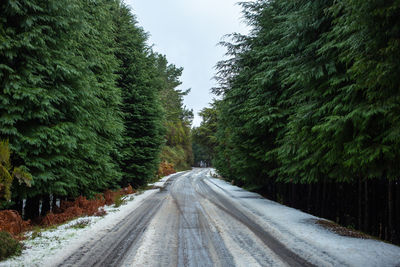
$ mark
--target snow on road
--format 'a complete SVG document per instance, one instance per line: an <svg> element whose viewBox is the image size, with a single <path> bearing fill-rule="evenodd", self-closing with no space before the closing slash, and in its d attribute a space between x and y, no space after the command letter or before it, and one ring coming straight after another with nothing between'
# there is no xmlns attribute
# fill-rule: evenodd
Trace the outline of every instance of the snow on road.
<svg viewBox="0 0 400 267"><path fill-rule="evenodd" d="M370 239L364 239L341 236L330 231L314 223L319 218L311 215L266 199L255 193L249 192L221 180L212 178L209 173L207 182L215 191L228 196L244 209L254 214L260 224L284 244L310 262L319 266L333 266L337 265L346 266L375 266L379 267L386 266L400 266L400 247L379 241Z"/></svg>
<svg viewBox="0 0 400 267"><path fill-rule="evenodd" d="M12 258L6 261L0 262L0 267L30 266L54 266L68 254L78 249L85 243L106 232L113 227L118 224L121 220L127 216L144 201L153 194L159 191L159 189L147 190L141 194L136 193L125 197L127 203L117 208L112 205L103 207L107 214L103 217L97 217L93 216L87 217L83 217L73 220L54 229L50 229L42 232L33 239L29 237L23 243L25 247L21 256ZM158 187L162 187L165 183L174 174L165 177L153 184ZM84 228L76 228L73 226L83 222L89 224ZM31 236L32 232L27 235Z"/></svg>
<svg viewBox="0 0 400 267"><path fill-rule="evenodd" d="M213 169L195 169L189 173L167 176L153 185L156 189L146 191L142 194L128 196L128 203L118 208L110 206L105 208L107 215L103 217L86 217L77 219L53 229L42 232L40 236L24 241L26 248L21 256L0 263L0 267L7 266L59 266L70 255L100 258L115 257L118 266L246 266L288 266L292 264L298 266L308 265L323 266L400 266L400 247L374 240L340 236L314 223L318 218L300 211L263 198L257 194L249 192L218 179L212 178ZM118 228L129 230L129 227L142 231L122 255L110 256L96 254L92 246L101 241L102 247L114 253L109 247L106 236L110 236L110 231L116 233ZM139 227L135 220L150 212L154 213ZM82 229L76 229L72 226L84 221L90 225Z"/></svg>

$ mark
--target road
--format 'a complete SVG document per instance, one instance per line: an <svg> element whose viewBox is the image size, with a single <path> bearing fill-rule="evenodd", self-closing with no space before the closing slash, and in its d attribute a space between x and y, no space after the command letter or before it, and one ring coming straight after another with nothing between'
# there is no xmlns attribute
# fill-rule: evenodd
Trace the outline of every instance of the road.
<svg viewBox="0 0 400 267"><path fill-rule="evenodd" d="M314 266L303 258L292 251L280 241L273 237L260 223L262 219L252 212L239 205L240 199L223 192L223 188L215 189L217 185L211 186L213 181L209 176L210 169L195 169L189 172L177 174L169 179L160 191L150 196L137 208L107 233L88 242L64 260L60 266ZM250 197L259 197L257 194Z"/></svg>

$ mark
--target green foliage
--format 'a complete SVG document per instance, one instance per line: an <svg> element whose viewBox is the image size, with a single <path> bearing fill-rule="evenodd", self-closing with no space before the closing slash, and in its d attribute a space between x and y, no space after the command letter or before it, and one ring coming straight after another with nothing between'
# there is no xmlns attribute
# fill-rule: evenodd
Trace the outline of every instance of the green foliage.
<svg viewBox="0 0 400 267"><path fill-rule="evenodd" d="M118 183L122 175L119 169L118 161L119 153L118 148L122 141L123 124L121 108L122 101L121 90L117 85L118 75L115 74L119 66L119 62L115 56L115 34L113 21L115 9L118 5L113 1L103 0L94 2L89 1L81 3L81 7L84 23L81 34L78 38L78 50L83 56L82 61L85 67L83 74L84 87L89 89L89 99L84 99L82 106L88 111L83 118L82 114L78 114L79 122L76 126L76 130L79 134L77 146L71 158L77 158L70 171L74 171L78 192L88 196L114 186Z"/></svg>
<svg viewBox="0 0 400 267"><path fill-rule="evenodd" d="M71 225L69 228L76 229L82 229L88 226L89 224L90 226L90 220L81 220Z"/></svg>
<svg viewBox="0 0 400 267"><path fill-rule="evenodd" d="M247 185L265 185L270 181L279 181L299 183L311 183L328 179L351 182L358 178L396 178L398 174L400 114L399 93L400 56L398 11L400 7L395 1L335 1L329 0L307 1L259 1L242 3L245 18L252 29L248 36L232 34L232 43L225 43L230 59L219 63L217 77L221 86L213 89L215 93L222 96L216 110L218 122L214 163L221 175Z"/></svg>
<svg viewBox="0 0 400 267"><path fill-rule="evenodd" d="M161 152L161 160L173 164L176 170L188 170L193 163L193 156L190 132L190 127L193 117L193 112L187 109L183 104L183 97L188 94L190 90L183 91L177 88L182 83L178 80L182 73L182 68L178 68L172 64L169 64L164 56L157 55L156 62L158 73L157 83L161 89L160 94L161 100L165 115L165 119L164 126L166 130L165 139L166 143Z"/></svg>
<svg viewBox="0 0 400 267"><path fill-rule="evenodd" d="M120 165L124 175L121 185L125 186L129 183L136 187L144 184L154 177L160 161L159 155L163 141L164 129L162 123L162 112L159 94L161 89L157 81L159 77L157 66L157 57L151 53L150 49L146 45L147 36L143 30L135 24L138 24L126 5L120 4L114 17L116 28L116 40L117 44L116 55L121 64L118 70L119 75L118 86L122 89L123 101L122 109L124 113L124 123L125 127L124 136L121 148L121 156Z"/></svg>
<svg viewBox="0 0 400 267"><path fill-rule="evenodd" d="M26 1L3 1L0 5L0 77L2 82L0 98L0 138L10 139L10 146L15 153L12 160L25 167L14 168L13 175L19 181L27 182L28 172L34 174L33 187L28 189L15 183L14 195L19 199L46 194L75 196L81 194L90 196L118 183L140 185L153 177L158 167L160 150L163 143L164 130L161 99L170 101L164 105L181 109L183 92L170 93L179 83L178 78L183 70L164 64L165 58L153 54L146 44L147 36L137 23L127 7L118 1L80 1L74 0L63 3L55 0L47 1L30 0ZM2 186L5 190L7 200L10 196L10 182L13 177L9 173L10 168L2 163ZM8 160L9 156L1 151L1 156ZM160 92L169 92L168 97Z"/></svg>
<svg viewBox="0 0 400 267"><path fill-rule="evenodd" d="M165 162L172 163L174 167L175 170L179 170L179 171L188 169L190 166L186 159L187 159L186 151L183 147L179 145L175 146L171 146L165 145L167 146L164 146L161 153L161 157Z"/></svg>
<svg viewBox="0 0 400 267"><path fill-rule="evenodd" d="M158 168L166 127L165 119L176 122L176 128L184 133L178 137L178 145L185 150L184 157L186 162L190 162L189 128L190 112L182 107L182 97L187 93L176 90L182 70L168 64L165 58L152 52L150 47L146 45L147 35L139 26L127 6L116 0L83 1L73 0L64 3L56 0L44 1L35 0L17 1L6 0L0 3L0 138L10 140L10 147L13 152L12 160L18 167L10 174L10 168L3 164L10 156L1 151L1 186L9 199L10 195L10 181L14 177L12 192L15 200L45 195L74 196L80 195L91 196L108 188L130 183L138 186L153 178ZM21 184L29 182L29 172L34 176L31 189Z"/></svg>
<svg viewBox="0 0 400 267"><path fill-rule="evenodd" d="M115 5L108 1L69 1L65 3L58 1L33 1L20 1L17 5L12 1L3 1L0 5L1 28L6 30L0 48L2 91L0 95L0 138L9 138L15 164L26 166L26 170L17 170L18 174L27 170L34 176L33 185L29 190L14 183L15 187L14 191L19 199L44 194L73 195L84 194L89 195L102 190L121 178L115 161L116 147L121 138L122 124L119 108L120 104L120 92L115 83L117 77L114 73L118 63L113 54L114 41L111 8Z"/></svg>
<svg viewBox="0 0 400 267"><path fill-rule="evenodd" d="M114 203L114 207L116 207L117 208L126 203L126 200L124 195L120 194L121 195L117 195L115 198Z"/></svg>
<svg viewBox="0 0 400 267"><path fill-rule="evenodd" d="M29 187L31 186L32 176L27 172L23 166L13 168L10 159L11 154L8 141L0 141L0 204L3 200L8 201L11 199L11 188L13 179L16 177L19 183Z"/></svg>
<svg viewBox="0 0 400 267"><path fill-rule="evenodd" d="M62 6L54 1L45 4L38 1L22 1L17 5L10 1L3 1L0 8L1 28L5 30L0 49L2 91L0 95L1 102L0 137L10 139L10 147L14 152L15 162L26 166L35 178L34 182L36 191L40 191L41 182L52 178L53 166L67 161L67 156L63 152L68 151L72 142L65 133L72 129L66 115L71 107L65 103L72 97L67 95L68 87L64 85L71 79L76 79L74 69L69 65L73 63L65 58L71 55L66 47L68 43L65 31L67 27L74 24L75 17L68 18L67 13L75 9L74 3ZM21 198L27 193L21 187ZM58 109L64 105L64 112ZM61 10L65 8L65 12Z"/></svg>
<svg viewBox="0 0 400 267"><path fill-rule="evenodd" d="M0 261L4 260L10 257L20 255L22 251L22 246L20 242L13 238L10 234L6 232L0 231Z"/></svg>
<svg viewBox="0 0 400 267"><path fill-rule="evenodd" d="M192 138L194 159L195 165L199 165L201 161L202 162L211 165L214 157L215 152L215 148L218 142L216 137L217 127L217 108L218 102L216 101L210 105L212 107L208 107L201 110L199 114L202 118L202 121L199 127L192 128Z"/></svg>

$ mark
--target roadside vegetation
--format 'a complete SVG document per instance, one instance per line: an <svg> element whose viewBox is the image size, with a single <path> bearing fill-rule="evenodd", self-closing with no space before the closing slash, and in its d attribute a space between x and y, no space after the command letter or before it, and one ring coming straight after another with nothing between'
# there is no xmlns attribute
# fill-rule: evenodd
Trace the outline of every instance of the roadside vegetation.
<svg viewBox="0 0 400 267"><path fill-rule="evenodd" d="M22 245L21 244L18 240L14 239L12 235L8 232L0 231L0 261L10 257L13 256L17 256L21 253L22 249Z"/></svg>
<svg viewBox="0 0 400 267"><path fill-rule="evenodd" d="M109 202L108 198L113 197L112 202L120 206L124 201L120 188L139 188L156 178L191 167L192 161L190 130L193 113L183 106L183 97L189 92L178 89L182 69L170 64L165 56L155 53L147 42L148 35L125 4L118 0L83 1L73 0L67 2L30 0L10 1L0 2L0 210L2 220L50 225L60 223L83 214L100 212L98 208ZM8 227L2 224L0 229Z"/></svg>
<svg viewBox="0 0 400 267"><path fill-rule="evenodd" d="M195 133L194 145L202 144L202 149L213 147L206 153L218 171L225 179L262 193L269 198L392 242L400 245L400 184L399 175L400 143L399 133L400 125L400 24L399 20L400 4L395 1L324 0L312 1L273 1L259 0L242 3L244 17L251 28L249 35L231 34L231 41L222 43L227 49L229 59L219 62L217 76L220 86L212 90L219 97L206 112L216 113L216 131L211 128L207 118Z"/></svg>

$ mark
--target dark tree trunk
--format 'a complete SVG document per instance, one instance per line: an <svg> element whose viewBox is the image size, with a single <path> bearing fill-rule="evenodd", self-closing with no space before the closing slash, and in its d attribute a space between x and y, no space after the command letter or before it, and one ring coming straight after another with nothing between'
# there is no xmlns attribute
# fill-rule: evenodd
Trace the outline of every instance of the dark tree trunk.
<svg viewBox="0 0 400 267"><path fill-rule="evenodd" d="M396 200L395 207L396 215L395 221L398 223L395 223L396 230L395 237L395 241L398 245L400 242L400 180L399 178L396 182Z"/></svg>
<svg viewBox="0 0 400 267"><path fill-rule="evenodd" d="M324 179L324 182L322 184L322 191L321 208L321 217L325 217L326 201L326 189L327 185L326 183L326 179Z"/></svg>
<svg viewBox="0 0 400 267"><path fill-rule="evenodd" d="M293 183L291 185L291 196L292 196L291 198L292 206L296 208L298 208L298 205L296 197L296 187L297 185Z"/></svg>
<svg viewBox="0 0 400 267"><path fill-rule="evenodd" d="M35 219L40 216L39 215L40 196L34 196L36 197L28 198L27 197L25 208L25 218L27 219L31 219L31 220Z"/></svg>
<svg viewBox="0 0 400 267"><path fill-rule="evenodd" d="M364 196L364 205L365 209L364 214L364 231L367 232L368 232L369 228L369 214L368 191L368 180L365 180L364 185L365 189Z"/></svg>
<svg viewBox="0 0 400 267"><path fill-rule="evenodd" d="M312 205L312 184L311 182L308 186L308 190L307 203L307 210L310 214L311 213Z"/></svg>
<svg viewBox="0 0 400 267"><path fill-rule="evenodd" d="M360 176L358 179L358 229L362 229L362 182Z"/></svg>
<svg viewBox="0 0 400 267"><path fill-rule="evenodd" d="M320 182L319 182L315 184L315 187L316 191L314 205L315 205L314 207L314 211L315 215L319 215L320 213L320 208L321 204L320 197L321 192L320 187Z"/></svg>
<svg viewBox="0 0 400 267"><path fill-rule="evenodd" d="M12 210L16 210L20 215L22 215L23 205L23 200L18 200L14 202L16 203L11 207Z"/></svg>
<svg viewBox="0 0 400 267"><path fill-rule="evenodd" d="M393 235L394 237L393 228L393 184L391 179L389 179L388 184L388 224L388 239L389 241L393 241Z"/></svg>
<svg viewBox="0 0 400 267"><path fill-rule="evenodd" d="M336 183L336 204L337 202L336 211L336 223L340 223L341 207L341 193L340 195L341 189L341 185L340 183Z"/></svg>
<svg viewBox="0 0 400 267"><path fill-rule="evenodd" d="M44 216L50 211L50 196L48 195L44 195L42 198L42 205L41 214L39 215Z"/></svg>

